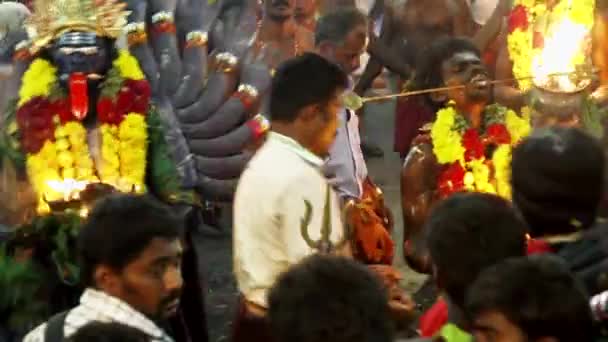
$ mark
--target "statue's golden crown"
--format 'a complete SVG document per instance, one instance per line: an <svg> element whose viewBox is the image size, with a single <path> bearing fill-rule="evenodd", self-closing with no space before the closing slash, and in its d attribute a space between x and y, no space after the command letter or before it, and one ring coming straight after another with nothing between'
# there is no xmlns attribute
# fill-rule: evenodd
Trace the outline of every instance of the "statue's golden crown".
<svg viewBox="0 0 608 342"><path fill-rule="evenodd" d="M25 23L34 33L32 40L32 50L40 50L62 34L69 31L78 31L93 32L102 37L118 38L127 22L127 17L130 12L126 10L126 4L119 0L35 0L33 12Z"/></svg>

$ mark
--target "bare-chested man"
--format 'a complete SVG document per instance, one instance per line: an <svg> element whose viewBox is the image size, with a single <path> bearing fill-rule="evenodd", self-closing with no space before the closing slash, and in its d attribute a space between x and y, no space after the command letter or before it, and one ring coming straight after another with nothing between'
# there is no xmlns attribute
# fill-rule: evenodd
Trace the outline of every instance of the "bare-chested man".
<svg viewBox="0 0 608 342"><path fill-rule="evenodd" d="M315 31L317 21L319 2L319 0L296 0L295 18L297 23L301 26L313 32Z"/></svg>
<svg viewBox="0 0 608 342"><path fill-rule="evenodd" d="M482 28L473 19L467 0L407 0L401 9L399 14L401 18L398 22L405 42L403 56L411 66L415 65L418 54L431 43L443 37L454 36L463 36L470 37L478 48L483 52L495 41L503 26L504 18L509 13L511 0L500 0L493 13ZM395 150L404 158L408 152L412 141L418 134L418 130L425 124L433 120L434 110L426 106L422 98L413 97L399 100L395 125Z"/></svg>
<svg viewBox="0 0 608 342"><path fill-rule="evenodd" d="M269 66L274 69L281 63L286 60L306 52L314 50L314 34L309 30L299 25L295 19L296 0L264 0L262 18L258 24L258 30L256 40L256 49L258 54L264 54L263 57Z"/></svg>

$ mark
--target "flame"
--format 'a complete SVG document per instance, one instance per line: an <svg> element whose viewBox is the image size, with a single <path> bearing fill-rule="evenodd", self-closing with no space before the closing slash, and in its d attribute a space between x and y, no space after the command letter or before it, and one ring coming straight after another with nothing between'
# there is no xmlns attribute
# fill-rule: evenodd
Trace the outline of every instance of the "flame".
<svg viewBox="0 0 608 342"><path fill-rule="evenodd" d="M533 58L532 69L535 84L547 86L552 82L552 87L562 91L573 91L578 89L578 83L573 81L571 75L565 74L575 72L577 66L585 62L584 58L580 59L580 57L584 51L584 43L589 34L589 30L585 25L572 22L566 15L554 28L551 35L546 38L543 50Z"/></svg>
<svg viewBox="0 0 608 342"><path fill-rule="evenodd" d="M87 181L78 181L74 179L66 179L62 180L50 180L46 182L48 187L52 192L57 193L63 196L63 200L67 201L79 199L80 192L85 190L89 182Z"/></svg>

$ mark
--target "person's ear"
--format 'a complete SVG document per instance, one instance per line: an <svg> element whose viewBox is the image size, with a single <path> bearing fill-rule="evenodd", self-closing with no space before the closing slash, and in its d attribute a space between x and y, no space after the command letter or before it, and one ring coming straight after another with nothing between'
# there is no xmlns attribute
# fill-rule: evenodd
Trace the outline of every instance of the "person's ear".
<svg viewBox="0 0 608 342"><path fill-rule="evenodd" d="M319 105L313 104L315 105L310 105L303 108L300 112L298 116L298 118L302 120L304 122L309 122L315 120L319 114L320 110Z"/></svg>
<svg viewBox="0 0 608 342"><path fill-rule="evenodd" d="M119 282L119 278L115 271L110 267L106 265L98 265L95 270L93 274L93 278L95 286L104 292L113 295L118 292L120 287Z"/></svg>

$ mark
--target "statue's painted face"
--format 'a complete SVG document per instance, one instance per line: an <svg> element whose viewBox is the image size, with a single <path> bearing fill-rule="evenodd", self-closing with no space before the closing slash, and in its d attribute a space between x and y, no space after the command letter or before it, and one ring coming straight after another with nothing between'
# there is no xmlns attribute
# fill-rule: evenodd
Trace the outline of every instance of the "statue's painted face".
<svg viewBox="0 0 608 342"><path fill-rule="evenodd" d="M446 86L463 86L463 88L450 90L447 93L449 100L453 100L458 104L466 104L487 103L491 95L491 87L489 81L488 73L480 58L476 53L468 51L465 51L456 53L447 60L442 63L442 74L444 82Z"/></svg>
<svg viewBox="0 0 608 342"><path fill-rule="evenodd" d="M51 50L51 57L58 71L59 78L63 82L67 81L72 73L82 73L86 75L91 79L98 78L97 75L102 76L106 73L111 65L110 54L107 43L102 39L97 37L94 33L88 32L69 32L64 34L56 40Z"/></svg>

